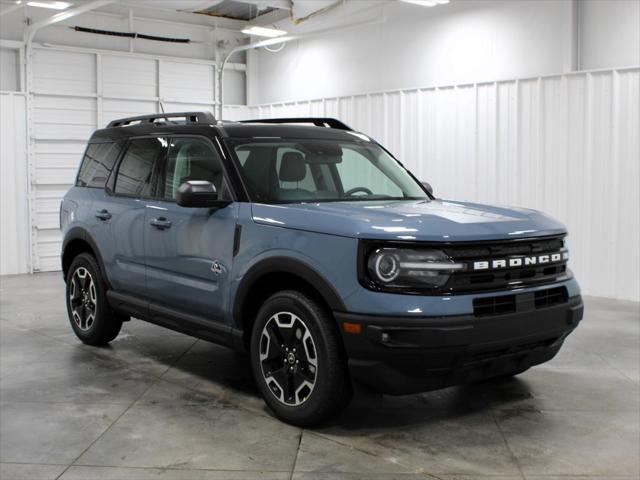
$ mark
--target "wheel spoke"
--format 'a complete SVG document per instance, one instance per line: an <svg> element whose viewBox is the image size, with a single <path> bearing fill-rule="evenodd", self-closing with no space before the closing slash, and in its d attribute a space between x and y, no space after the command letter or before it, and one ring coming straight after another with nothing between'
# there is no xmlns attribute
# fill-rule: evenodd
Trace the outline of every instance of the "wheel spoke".
<svg viewBox="0 0 640 480"><path fill-rule="evenodd" d="M270 346L270 350L279 354L283 353L282 345L284 345L284 340L282 336L282 332L274 322L269 327L266 332L269 336L271 340Z"/></svg>
<svg viewBox="0 0 640 480"><path fill-rule="evenodd" d="M315 371L311 371L309 367L314 368L316 367L311 366L307 363L301 361L297 370L298 373L306 380L312 383L315 382Z"/></svg>

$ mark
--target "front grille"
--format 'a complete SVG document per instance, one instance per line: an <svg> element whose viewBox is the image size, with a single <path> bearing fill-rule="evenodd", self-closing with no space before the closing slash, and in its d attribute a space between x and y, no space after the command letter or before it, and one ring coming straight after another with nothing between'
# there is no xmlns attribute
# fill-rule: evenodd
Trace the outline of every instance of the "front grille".
<svg viewBox="0 0 640 480"><path fill-rule="evenodd" d="M455 272L441 290L451 293L473 292L519 288L526 286L539 285L556 281L561 277L566 275L568 263L564 260L550 265L541 264L499 269L488 269L480 271L463 271ZM489 261L513 257L558 253L564 249L564 237L555 237L537 240L533 239L504 242L489 242L477 245L448 245L442 250L455 262L463 262L470 265L477 261Z"/></svg>

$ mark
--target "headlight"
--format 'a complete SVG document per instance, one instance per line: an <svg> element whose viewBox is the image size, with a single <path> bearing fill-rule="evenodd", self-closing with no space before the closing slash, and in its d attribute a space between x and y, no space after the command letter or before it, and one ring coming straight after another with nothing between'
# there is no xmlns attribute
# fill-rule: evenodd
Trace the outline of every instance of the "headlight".
<svg viewBox="0 0 640 480"><path fill-rule="evenodd" d="M444 252L437 250L423 250L399 248L378 248L370 253L366 261L368 277L378 288L395 290L404 288L409 289L429 289L443 286L448 280L452 272L466 268L463 263L454 263Z"/></svg>

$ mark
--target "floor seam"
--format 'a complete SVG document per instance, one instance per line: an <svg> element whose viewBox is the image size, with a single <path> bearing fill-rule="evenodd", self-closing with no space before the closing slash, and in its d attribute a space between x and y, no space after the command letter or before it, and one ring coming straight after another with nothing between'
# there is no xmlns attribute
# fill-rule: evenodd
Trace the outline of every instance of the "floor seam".
<svg viewBox="0 0 640 480"><path fill-rule="evenodd" d="M161 377L159 377L150 383L128 406L121 414L117 416L111 424L94 440L59 474L55 480L59 480L69 469L72 466L95 444L130 410L137 402L141 398L155 385ZM176 360L176 362L167 368L167 370L180 361L198 342L197 338ZM165 371L162 375L164 375Z"/></svg>
<svg viewBox="0 0 640 480"><path fill-rule="evenodd" d="M516 466L519 472L520 476L522 480L526 480L524 473L520 464L507 439L494 412L491 415L498 431L500 434L512 460Z"/></svg>
<svg viewBox="0 0 640 480"><path fill-rule="evenodd" d="M382 457L376 454L359 447L357 447L348 443L342 442L335 439L327 436L321 433L310 431L306 431L310 434L344 447L350 448L356 451L369 456L379 459ZM398 473L411 474L420 474L429 475L433 476L434 475L428 472L424 472L422 468L408 465L398 462L391 462L385 458L381 458L386 462L395 465L405 468L408 472L400 472Z"/></svg>
<svg viewBox="0 0 640 480"><path fill-rule="evenodd" d="M289 476L289 480L292 480L296 469L298 456L300 451L301 444L303 435L304 435L305 429L301 429L298 441L297 450L296 448L296 453L293 464L290 477Z"/></svg>
<svg viewBox="0 0 640 480"><path fill-rule="evenodd" d="M596 353L596 355L602 359L604 363L608 365L609 367L610 368L617 372L635 386L638 385L638 382L628 376L621 370L614 365L601 354L600 353Z"/></svg>

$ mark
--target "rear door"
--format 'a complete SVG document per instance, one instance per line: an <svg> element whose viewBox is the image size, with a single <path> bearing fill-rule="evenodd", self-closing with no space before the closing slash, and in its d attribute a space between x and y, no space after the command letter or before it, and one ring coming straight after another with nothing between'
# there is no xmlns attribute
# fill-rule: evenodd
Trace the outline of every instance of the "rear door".
<svg viewBox="0 0 640 480"><path fill-rule="evenodd" d="M108 277L114 290L127 294L142 297L146 296L144 253L144 236L145 206L152 196L155 178L157 171L155 167L158 160L164 156L167 145L164 139L146 137L129 140L117 169L111 190L107 189L102 198L94 202L95 215L99 224L99 234L95 236L107 270Z"/></svg>
<svg viewBox="0 0 640 480"><path fill-rule="evenodd" d="M168 153L162 165L158 179L156 201L147 203L145 215L145 241L148 295L153 304L200 317L209 321L222 321L229 298L228 292L230 271L233 258L233 246L238 204L233 203L218 209L181 207L175 203L177 188L188 180L207 180L215 185L221 199L233 200L227 176L217 149L208 138L197 136L175 136L168 139Z"/></svg>

